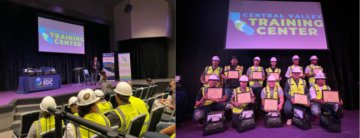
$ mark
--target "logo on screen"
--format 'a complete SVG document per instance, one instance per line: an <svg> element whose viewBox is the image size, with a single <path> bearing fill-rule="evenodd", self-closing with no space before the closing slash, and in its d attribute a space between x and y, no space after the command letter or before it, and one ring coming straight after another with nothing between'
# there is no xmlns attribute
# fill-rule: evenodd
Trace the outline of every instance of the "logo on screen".
<svg viewBox="0 0 360 138"><path fill-rule="evenodd" d="M53 78L36 78L35 82L36 86L49 86L53 85Z"/></svg>
<svg viewBox="0 0 360 138"><path fill-rule="evenodd" d="M46 31L45 27L39 27L39 32L44 40L51 44L53 44L53 39L49 36L50 35L46 33Z"/></svg>

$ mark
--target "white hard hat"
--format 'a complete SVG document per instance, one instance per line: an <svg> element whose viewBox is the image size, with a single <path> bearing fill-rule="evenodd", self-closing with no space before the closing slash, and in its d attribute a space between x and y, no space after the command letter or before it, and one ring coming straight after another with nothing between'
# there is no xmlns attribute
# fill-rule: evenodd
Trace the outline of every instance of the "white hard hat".
<svg viewBox="0 0 360 138"><path fill-rule="evenodd" d="M214 74L210 76L208 80L212 80L219 81L219 79L217 75L215 74Z"/></svg>
<svg viewBox="0 0 360 138"><path fill-rule="evenodd" d="M89 105L93 103L94 103L100 99L101 98L96 97L96 96L93 90L91 89L85 89L81 90L78 94L77 99L78 97L77 101L77 105L80 106L84 106Z"/></svg>
<svg viewBox="0 0 360 138"><path fill-rule="evenodd" d="M94 92L96 96L100 98L104 98L104 94L102 90L96 89Z"/></svg>
<svg viewBox="0 0 360 138"><path fill-rule="evenodd" d="M249 80L247 76L246 75L242 75L239 79L239 81L243 81L248 82Z"/></svg>
<svg viewBox="0 0 360 138"><path fill-rule="evenodd" d="M310 57L310 60L318 60L317 56L315 55L314 55Z"/></svg>
<svg viewBox="0 0 360 138"><path fill-rule="evenodd" d="M292 58L292 60L298 59L299 60L300 59L298 55L294 55Z"/></svg>
<svg viewBox="0 0 360 138"><path fill-rule="evenodd" d="M302 72L300 68L301 67L294 67L293 69L292 67L292 72L295 73L301 73Z"/></svg>
<svg viewBox="0 0 360 138"><path fill-rule="evenodd" d="M75 96L74 96L70 97L70 99L68 101L68 107L70 108L71 105L76 104L77 100L77 97Z"/></svg>
<svg viewBox="0 0 360 138"><path fill-rule="evenodd" d="M48 108L51 107L56 108L56 106L57 106L54 98L50 96L47 96L43 98L40 104L40 108L43 112L44 111L48 112Z"/></svg>
<svg viewBox="0 0 360 138"><path fill-rule="evenodd" d="M218 56L213 56L212 59L214 61L220 61L220 60Z"/></svg>
<svg viewBox="0 0 360 138"><path fill-rule="evenodd" d="M124 82L119 82L114 90L117 94L123 95L125 96L129 96L133 95L132 88L128 83Z"/></svg>
<svg viewBox="0 0 360 138"><path fill-rule="evenodd" d="M260 57L257 56L252 60L256 60L261 61Z"/></svg>
<svg viewBox="0 0 360 138"><path fill-rule="evenodd" d="M271 75L267 78L267 81L277 81L275 77Z"/></svg>
<svg viewBox="0 0 360 138"><path fill-rule="evenodd" d="M326 78L323 72L320 71L320 72L315 75L315 79L326 79Z"/></svg>
<svg viewBox="0 0 360 138"><path fill-rule="evenodd" d="M273 57L269 60L272 62L277 62L277 61L276 57Z"/></svg>

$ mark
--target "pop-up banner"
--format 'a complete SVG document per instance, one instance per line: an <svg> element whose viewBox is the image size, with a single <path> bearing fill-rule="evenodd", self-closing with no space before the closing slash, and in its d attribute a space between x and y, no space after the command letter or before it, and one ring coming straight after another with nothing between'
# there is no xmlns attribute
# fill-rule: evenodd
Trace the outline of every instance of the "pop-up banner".
<svg viewBox="0 0 360 138"><path fill-rule="evenodd" d="M131 70L130 53L119 53L118 56L118 61L119 65L118 63L119 73L119 80L122 81L126 81L131 80Z"/></svg>
<svg viewBox="0 0 360 138"><path fill-rule="evenodd" d="M107 80L115 80L115 66L114 61L115 63L114 54L115 53L103 53L103 70L105 71L107 78Z"/></svg>

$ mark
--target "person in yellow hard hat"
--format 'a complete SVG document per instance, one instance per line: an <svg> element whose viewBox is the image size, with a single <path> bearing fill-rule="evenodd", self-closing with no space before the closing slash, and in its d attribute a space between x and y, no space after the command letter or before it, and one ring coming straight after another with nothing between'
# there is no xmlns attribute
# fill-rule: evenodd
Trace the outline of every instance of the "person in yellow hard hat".
<svg viewBox="0 0 360 138"><path fill-rule="evenodd" d="M97 105L98 113L103 114L109 112L113 109L113 107L111 103L111 102L105 100L105 96L102 90L98 90L98 89L94 91L95 94L99 99L96 104Z"/></svg>
<svg viewBox="0 0 360 138"><path fill-rule="evenodd" d="M308 82L310 87L314 85L315 83L315 78L314 78L316 74L315 72L315 68L316 69L323 72L323 68L322 67L318 65L318 59L316 55L314 55L310 57L310 60L311 64L305 68L305 74L307 78L308 76Z"/></svg>
<svg viewBox="0 0 360 138"><path fill-rule="evenodd" d="M212 59L212 65L210 66L206 66L202 74L201 75L200 80L204 87L209 87L209 83L206 79L206 76L209 76L214 74L218 76L217 77L221 80L221 75L223 71L223 69L219 66L220 60L221 59L217 56L213 56ZM220 80L218 84L217 82L218 87L221 86L222 86L222 82Z"/></svg>
<svg viewBox="0 0 360 138"><path fill-rule="evenodd" d="M72 113L76 116L78 116L78 107L76 103L77 101L77 97L76 96L72 96L68 101L68 108L70 109L71 113Z"/></svg>
<svg viewBox="0 0 360 138"><path fill-rule="evenodd" d="M50 130L55 128L55 122L54 115L51 114L48 110L49 107L56 108L56 106L57 106L54 98L50 96L47 96L43 98L40 104L41 114L41 116L39 120L33 122L30 128L28 133L27 138L40 138L40 134L44 132L50 131Z"/></svg>
<svg viewBox="0 0 360 138"><path fill-rule="evenodd" d="M114 90L116 94L115 97L118 104L118 107L114 109L114 110L107 114L107 116L110 121L112 126L118 125L119 126L118 131L122 134L126 134L127 130L128 131L131 119L135 118L141 114L137 109L129 100L132 95L133 95L132 88L127 82L119 82Z"/></svg>

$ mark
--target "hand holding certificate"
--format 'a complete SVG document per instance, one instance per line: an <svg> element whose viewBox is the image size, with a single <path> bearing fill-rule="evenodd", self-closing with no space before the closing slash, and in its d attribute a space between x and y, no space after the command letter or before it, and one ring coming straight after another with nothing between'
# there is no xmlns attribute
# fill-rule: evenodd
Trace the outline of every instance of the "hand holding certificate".
<svg viewBox="0 0 360 138"><path fill-rule="evenodd" d="M278 73L270 73L270 76L274 76L276 80L279 80L280 76L279 78L280 74Z"/></svg>
<svg viewBox="0 0 360 138"><path fill-rule="evenodd" d="M258 80L262 79L262 72L252 72L252 79Z"/></svg>
<svg viewBox="0 0 360 138"><path fill-rule="evenodd" d="M315 75L321 71L321 69L319 68L314 68L313 71L314 71L314 75Z"/></svg>
<svg viewBox="0 0 360 138"><path fill-rule="evenodd" d="M251 103L252 102L251 97L251 93L249 92L245 92L247 93L241 93L236 95L237 97L237 102L240 104Z"/></svg>
<svg viewBox="0 0 360 138"><path fill-rule="evenodd" d="M338 91L323 91L323 98L324 102L331 103L339 103L340 99L339 101L339 95Z"/></svg>
<svg viewBox="0 0 360 138"><path fill-rule="evenodd" d="M239 77L239 72L237 71L228 71L228 76L226 76L230 79L238 79Z"/></svg>
<svg viewBox="0 0 360 138"><path fill-rule="evenodd" d="M207 74L206 76L205 74L205 81L208 82L209 80L209 76L210 78L211 74Z"/></svg>
<svg viewBox="0 0 360 138"><path fill-rule="evenodd" d="M309 102L308 99L307 95L303 94L294 94L294 99L296 104L308 105Z"/></svg>
<svg viewBox="0 0 360 138"><path fill-rule="evenodd" d="M207 92L208 94L208 98L211 99L221 99L222 98L222 94L223 92L222 88L208 88Z"/></svg>
<svg viewBox="0 0 360 138"><path fill-rule="evenodd" d="M278 107L277 102L279 102L275 99L265 99L264 104L264 110L267 111L277 111L278 109Z"/></svg>

